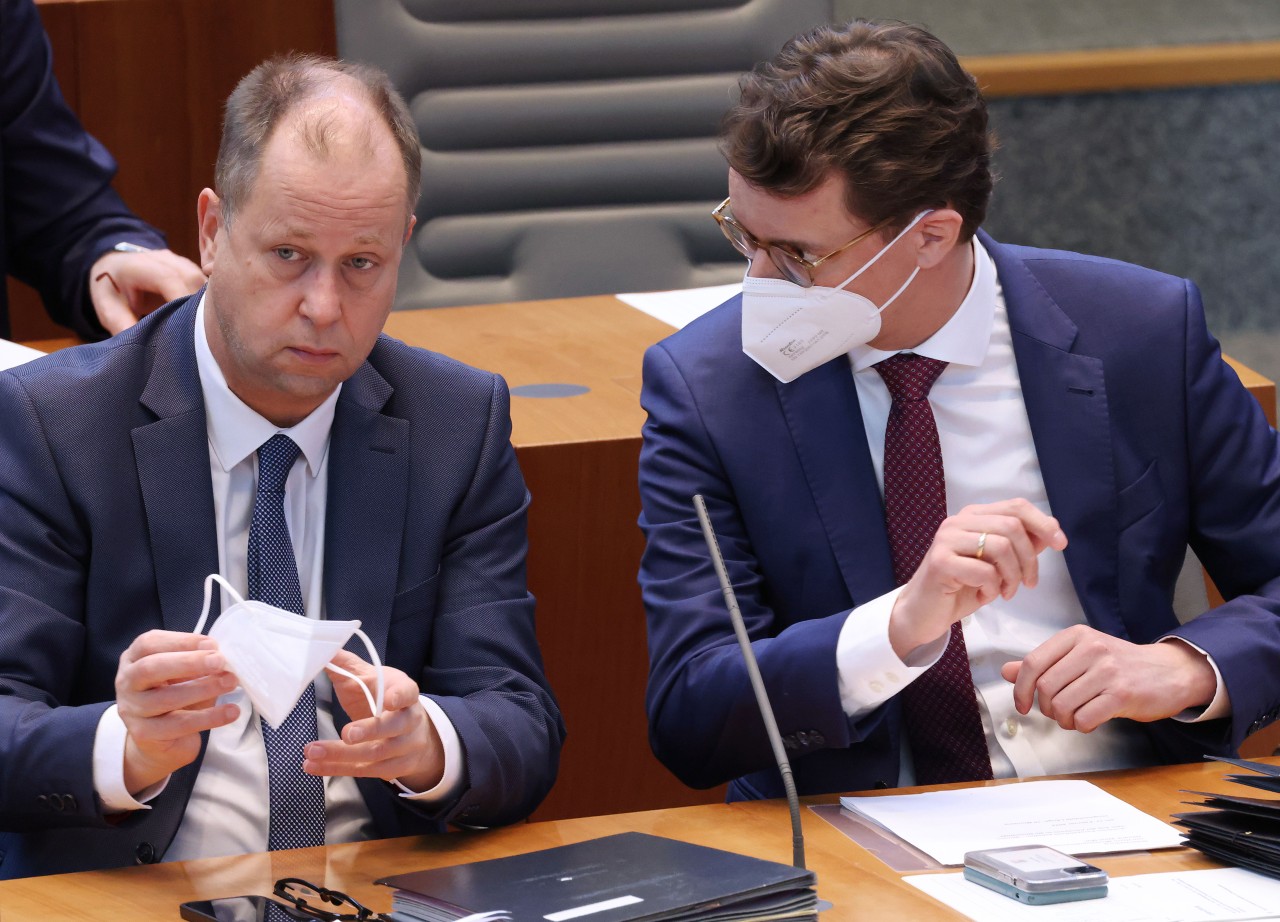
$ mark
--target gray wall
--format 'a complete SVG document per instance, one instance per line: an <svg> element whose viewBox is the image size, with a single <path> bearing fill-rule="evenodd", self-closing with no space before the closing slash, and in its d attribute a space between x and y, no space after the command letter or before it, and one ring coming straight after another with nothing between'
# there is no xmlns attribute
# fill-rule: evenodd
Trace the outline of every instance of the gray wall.
<svg viewBox="0 0 1280 922"><path fill-rule="evenodd" d="M999 177L987 227L1000 240L1107 255L1191 278L1201 286L1211 327L1218 334L1244 328L1280 328L1280 225L1274 217L1280 208L1280 187L1273 162L1280 143L1280 85L1271 85L994 100L990 104L993 126L1001 143L995 159Z"/></svg>
<svg viewBox="0 0 1280 922"><path fill-rule="evenodd" d="M995 159L1000 175L987 227L1000 240L1101 254L1192 278L1202 289L1209 325L1230 352L1273 378L1280 375L1280 224L1271 218L1280 208L1280 184L1274 164L1280 151L1280 84L992 99L992 123L1001 144ZM1078 0L1056 3L1032 0L836 0L836 17L897 18L924 24L964 55L1280 39L1280 4L1270 0Z"/></svg>

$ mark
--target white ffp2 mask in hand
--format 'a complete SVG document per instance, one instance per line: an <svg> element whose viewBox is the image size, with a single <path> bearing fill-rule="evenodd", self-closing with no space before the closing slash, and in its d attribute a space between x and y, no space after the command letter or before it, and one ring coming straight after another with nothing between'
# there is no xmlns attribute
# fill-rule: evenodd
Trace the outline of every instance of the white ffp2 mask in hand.
<svg viewBox="0 0 1280 922"><path fill-rule="evenodd" d="M234 603L217 617L208 635L217 641L230 673L235 675L257 712L273 729L279 727L293 709L309 684L325 668L355 680L363 689L372 714L380 716L383 709L384 683L380 659L369 637L360 629L360 621L327 621L311 619L256 600L244 600L220 575L212 574L205 579L203 608L193 633L202 634L208 618L213 582L218 582ZM359 636L365 644L377 674L376 695L371 694L366 684L355 675L329 662L353 635Z"/></svg>

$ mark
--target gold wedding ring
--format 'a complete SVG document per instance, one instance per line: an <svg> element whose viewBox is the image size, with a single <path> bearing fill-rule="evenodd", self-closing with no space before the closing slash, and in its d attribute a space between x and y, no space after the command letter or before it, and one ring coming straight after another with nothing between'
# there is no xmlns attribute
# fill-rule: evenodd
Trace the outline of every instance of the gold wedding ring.
<svg viewBox="0 0 1280 922"><path fill-rule="evenodd" d="M988 536L988 532L983 532L978 536L977 547L975 557L978 560L982 560L984 555L986 541Z"/></svg>

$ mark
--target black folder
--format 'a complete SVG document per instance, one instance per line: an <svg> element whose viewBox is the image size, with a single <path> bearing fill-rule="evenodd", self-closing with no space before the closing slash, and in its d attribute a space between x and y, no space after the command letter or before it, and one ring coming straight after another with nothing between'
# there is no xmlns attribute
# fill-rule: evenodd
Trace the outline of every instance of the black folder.
<svg viewBox="0 0 1280 922"><path fill-rule="evenodd" d="M1176 814L1175 823L1187 830L1184 843L1219 861L1239 866L1280 879L1280 800L1188 791L1205 799L1192 805L1212 808L1204 811ZM1219 758L1218 760L1257 773L1252 775L1228 774L1225 780L1272 792L1280 792L1280 767L1246 760Z"/></svg>
<svg viewBox="0 0 1280 922"><path fill-rule="evenodd" d="M514 920L546 920L552 922L638 922L642 920L765 920L816 919L815 877L812 871L643 833L631 832L519 855L387 877L376 882L394 888L392 917L407 922L450 922L475 912L508 911Z"/></svg>

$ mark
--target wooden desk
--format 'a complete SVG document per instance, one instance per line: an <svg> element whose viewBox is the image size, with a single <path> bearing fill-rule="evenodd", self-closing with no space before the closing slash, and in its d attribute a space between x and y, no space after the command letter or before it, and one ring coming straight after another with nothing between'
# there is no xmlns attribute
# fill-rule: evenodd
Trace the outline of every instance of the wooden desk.
<svg viewBox="0 0 1280 922"><path fill-rule="evenodd" d="M381 912L390 908L390 891L370 882L380 876L519 853L630 830L642 831L782 862L790 862L790 831L785 802L767 801L727 805L721 804L529 824L494 831L396 839L337 846L0 882L0 911L5 919L57 922L176 919L179 902L247 894L269 894L275 879L294 875L343 891ZM949 920L964 918L903 882L901 876L809 810L803 810L808 866L817 872L819 895L834 904L822 922L887 922ZM1241 787L1221 780L1227 768L1219 762L1097 774L1082 776L1162 820L1183 809L1181 789L1222 792ZM1114 876L1218 866L1196 851L1179 849L1095 859ZM810 803L832 803L835 797L809 798Z"/></svg>

